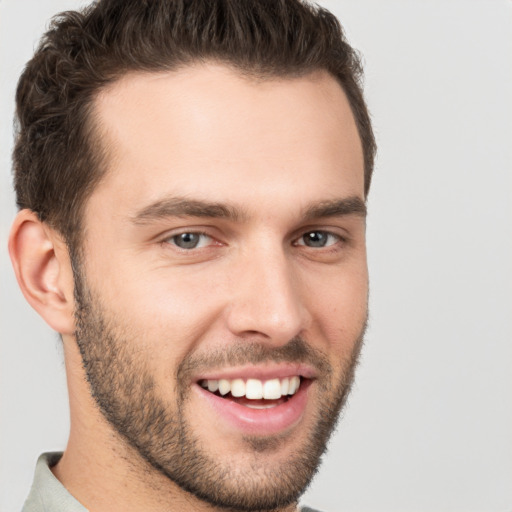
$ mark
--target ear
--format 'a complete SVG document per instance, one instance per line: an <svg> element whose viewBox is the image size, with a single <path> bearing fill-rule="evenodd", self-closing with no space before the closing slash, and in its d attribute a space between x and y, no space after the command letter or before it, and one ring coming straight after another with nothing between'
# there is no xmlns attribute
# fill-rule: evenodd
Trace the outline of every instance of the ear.
<svg viewBox="0 0 512 512"><path fill-rule="evenodd" d="M40 221L35 213L26 209L20 211L16 217L11 230L9 240L9 252L19 286L27 301L52 328L62 334L74 334L74 287L73 276L68 249L61 236L54 230L44 223Z"/></svg>

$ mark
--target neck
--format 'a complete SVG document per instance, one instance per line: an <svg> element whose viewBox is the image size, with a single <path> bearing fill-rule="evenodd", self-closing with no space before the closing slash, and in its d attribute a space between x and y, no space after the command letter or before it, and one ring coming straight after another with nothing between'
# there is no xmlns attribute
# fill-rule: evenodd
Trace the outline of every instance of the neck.
<svg viewBox="0 0 512 512"><path fill-rule="evenodd" d="M70 494L91 512L147 512L180 512L184 510L198 512L225 512L224 508L215 507L195 497L179 488L165 476L157 474L152 467L146 472L129 466L133 465L120 454L115 457L109 457L105 452L99 457L84 444L77 446L70 435L68 446L62 458L52 471L55 476L66 488ZM294 504L272 512L296 512L298 507ZM233 508L229 512L236 512Z"/></svg>

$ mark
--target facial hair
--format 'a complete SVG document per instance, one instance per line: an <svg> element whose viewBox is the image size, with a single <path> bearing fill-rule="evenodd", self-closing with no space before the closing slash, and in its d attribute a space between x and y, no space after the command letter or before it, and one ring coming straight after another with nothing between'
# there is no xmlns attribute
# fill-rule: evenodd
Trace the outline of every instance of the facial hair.
<svg viewBox="0 0 512 512"><path fill-rule="evenodd" d="M280 347L242 341L220 351L205 355L193 353L183 359L174 372L176 390L174 403L169 403L160 396L148 355L139 348L144 345L130 331L129 326L120 324L86 285L84 277L75 265L76 330L75 335L92 395L100 411L117 433L154 469L194 496L218 508L243 511L271 511L296 503L311 481L318 468L329 438L336 425L340 411L348 396L362 343L365 327L361 326L361 334L353 344L353 351L343 362L343 370L335 374L327 358L298 336ZM287 439L280 435L260 437L248 435L243 439L251 456L249 467L213 457L198 437L185 414L185 407L190 397L190 375L200 369L207 369L251 363L277 362L306 363L316 368L319 378L314 382L318 387L314 424L305 440L288 459L279 464L265 463L265 455L271 454Z"/></svg>

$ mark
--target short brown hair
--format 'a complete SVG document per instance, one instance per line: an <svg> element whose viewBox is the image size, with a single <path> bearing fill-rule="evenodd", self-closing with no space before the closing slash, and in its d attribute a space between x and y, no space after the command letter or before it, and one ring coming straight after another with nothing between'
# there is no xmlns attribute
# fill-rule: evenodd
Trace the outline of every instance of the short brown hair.
<svg viewBox="0 0 512 512"><path fill-rule="evenodd" d="M211 60L225 63L247 74L264 78L301 76L317 70L326 70L338 80L348 98L362 142L365 171L365 195L369 189L376 147L369 116L362 92L362 69L357 52L348 44L338 20L327 10L300 0L100 0L80 12L70 11L56 15L19 80L16 97L16 142L13 157L18 208L30 208L44 221L59 231L73 248L80 239L81 215L85 202L105 171L104 160L91 112L94 98L100 89L129 71L153 71L172 70L194 62Z"/></svg>

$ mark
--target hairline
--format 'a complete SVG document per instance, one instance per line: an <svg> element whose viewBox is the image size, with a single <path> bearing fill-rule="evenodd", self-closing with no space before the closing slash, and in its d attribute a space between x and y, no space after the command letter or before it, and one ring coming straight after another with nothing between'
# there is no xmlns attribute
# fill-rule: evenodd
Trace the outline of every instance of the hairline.
<svg viewBox="0 0 512 512"><path fill-rule="evenodd" d="M81 234L84 230L84 215L91 196L97 188L112 170L116 157L113 139L109 134L109 129L102 121L98 106L101 95L106 93L122 81L131 76L147 76L178 72L197 67L208 67L212 65L224 68L240 78L254 84L284 81L291 81L306 77L315 82L319 80L325 74L336 82L347 99L353 121L357 131L363 158L363 178L366 182L366 164L364 160L364 146L357 121L350 98L343 84L337 76L324 66L315 66L293 69L272 68L261 66L244 66L228 58L209 57L207 58L191 58L173 65L142 69L135 67L112 72L111 76L101 85L91 93L90 98L84 103L85 113L82 131L84 144L89 157L95 168L93 173L94 179L89 182L87 189L83 194L78 208L75 213L76 219L73 229L73 233L62 233L71 253L78 254L82 252L84 238ZM363 198L366 202L366 192Z"/></svg>

